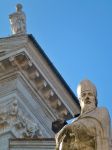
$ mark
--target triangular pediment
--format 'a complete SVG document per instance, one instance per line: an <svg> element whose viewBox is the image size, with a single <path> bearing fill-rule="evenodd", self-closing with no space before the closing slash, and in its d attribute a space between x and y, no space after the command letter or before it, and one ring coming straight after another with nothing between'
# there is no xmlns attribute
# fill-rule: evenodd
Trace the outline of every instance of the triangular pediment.
<svg viewBox="0 0 112 150"><path fill-rule="evenodd" d="M28 120L39 126L41 126L40 131L44 137L53 137L54 135L52 128L52 122L58 119L67 119L71 118L80 111L79 106L77 99L65 82L55 68L41 48L35 40L32 35L16 35L18 36L13 36L5 38L0 39L0 76L0 90L1 96L0 104L2 108L2 102L8 102L13 105L13 101L11 101L12 98L16 100L19 111L23 113L25 117ZM16 136L19 137L19 130ZM13 128L12 132L15 129ZM18 118L19 119L22 117Z"/></svg>

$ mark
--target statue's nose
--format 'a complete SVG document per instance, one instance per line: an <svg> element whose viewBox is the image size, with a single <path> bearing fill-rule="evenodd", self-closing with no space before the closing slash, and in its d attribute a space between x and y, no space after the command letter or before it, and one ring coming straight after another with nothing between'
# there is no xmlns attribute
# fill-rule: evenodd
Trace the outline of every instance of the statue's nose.
<svg viewBox="0 0 112 150"><path fill-rule="evenodd" d="M91 103L90 100L89 96L86 96L85 101L86 104L90 104Z"/></svg>
<svg viewBox="0 0 112 150"><path fill-rule="evenodd" d="M86 94L85 100L88 101L90 100L89 96L87 95Z"/></svg>
<svg viewBox="0 0 112 150"><path fill-rule="evenodd" d="M89 96L87 94L85 98L85 99L89 100Z"/></svg>

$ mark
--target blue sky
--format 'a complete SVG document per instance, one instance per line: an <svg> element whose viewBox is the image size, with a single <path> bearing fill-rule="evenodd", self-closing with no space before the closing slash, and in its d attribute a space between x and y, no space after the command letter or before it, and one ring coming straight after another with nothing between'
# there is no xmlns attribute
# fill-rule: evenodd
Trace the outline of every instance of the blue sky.
<svg viewBox="0 0 112 150"><path fill-rule="evenodd" d="M0 7L0 37L3 37L11 35L10 26L8 18L8 15L15 11L15 6L18 2L22 4L27 17L27 33L32 34L48 56L67 83L76 95L76 89L79 82L83 79L88 79L92 81L96 85L98 92L98 98L99 106L103 106L107 107L112 117L112 0L1 0Z"/></svg>

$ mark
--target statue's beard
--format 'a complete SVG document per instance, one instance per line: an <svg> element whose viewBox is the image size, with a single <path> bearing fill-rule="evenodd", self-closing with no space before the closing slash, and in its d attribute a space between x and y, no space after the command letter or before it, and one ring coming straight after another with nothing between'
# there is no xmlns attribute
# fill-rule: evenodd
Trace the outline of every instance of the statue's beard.
<svg viewBox="0 0 112 150"><path fill-rule="evenodd" d="M81 113L86 113L91 111L95 109L96 107L97 106L93 103L89 103L91 104L85 104L83 108L81 108Z"/></svg>

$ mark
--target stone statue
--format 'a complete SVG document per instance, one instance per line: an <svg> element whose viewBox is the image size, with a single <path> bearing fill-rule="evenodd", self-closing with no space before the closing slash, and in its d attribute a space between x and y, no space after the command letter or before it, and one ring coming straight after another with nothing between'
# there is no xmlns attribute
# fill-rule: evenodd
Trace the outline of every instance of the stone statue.
<svg viewBox="0 0 112 150"><path fill-rule="evenodd" d="M11 27L12 33L15 34L21 34L21 33L25 34L26 32L26 18L25 14L22 10L22 5L21 4L17 4L16 7L16 12L10 15L9 16Z"/></svg>
<svg viewBox="0 0 112 150"><path fill-rule="evenodd" d="M97 94L96 87L88 80L83 80L79 85L77 89L78 98L80 102L81 109L81 113L79 117L74 121L70 124L66 125L60 130L56 136L56 150L109 150L110 148L110 119L108 111L107 112L106 108L98 108L97 105Z"/></svg>

